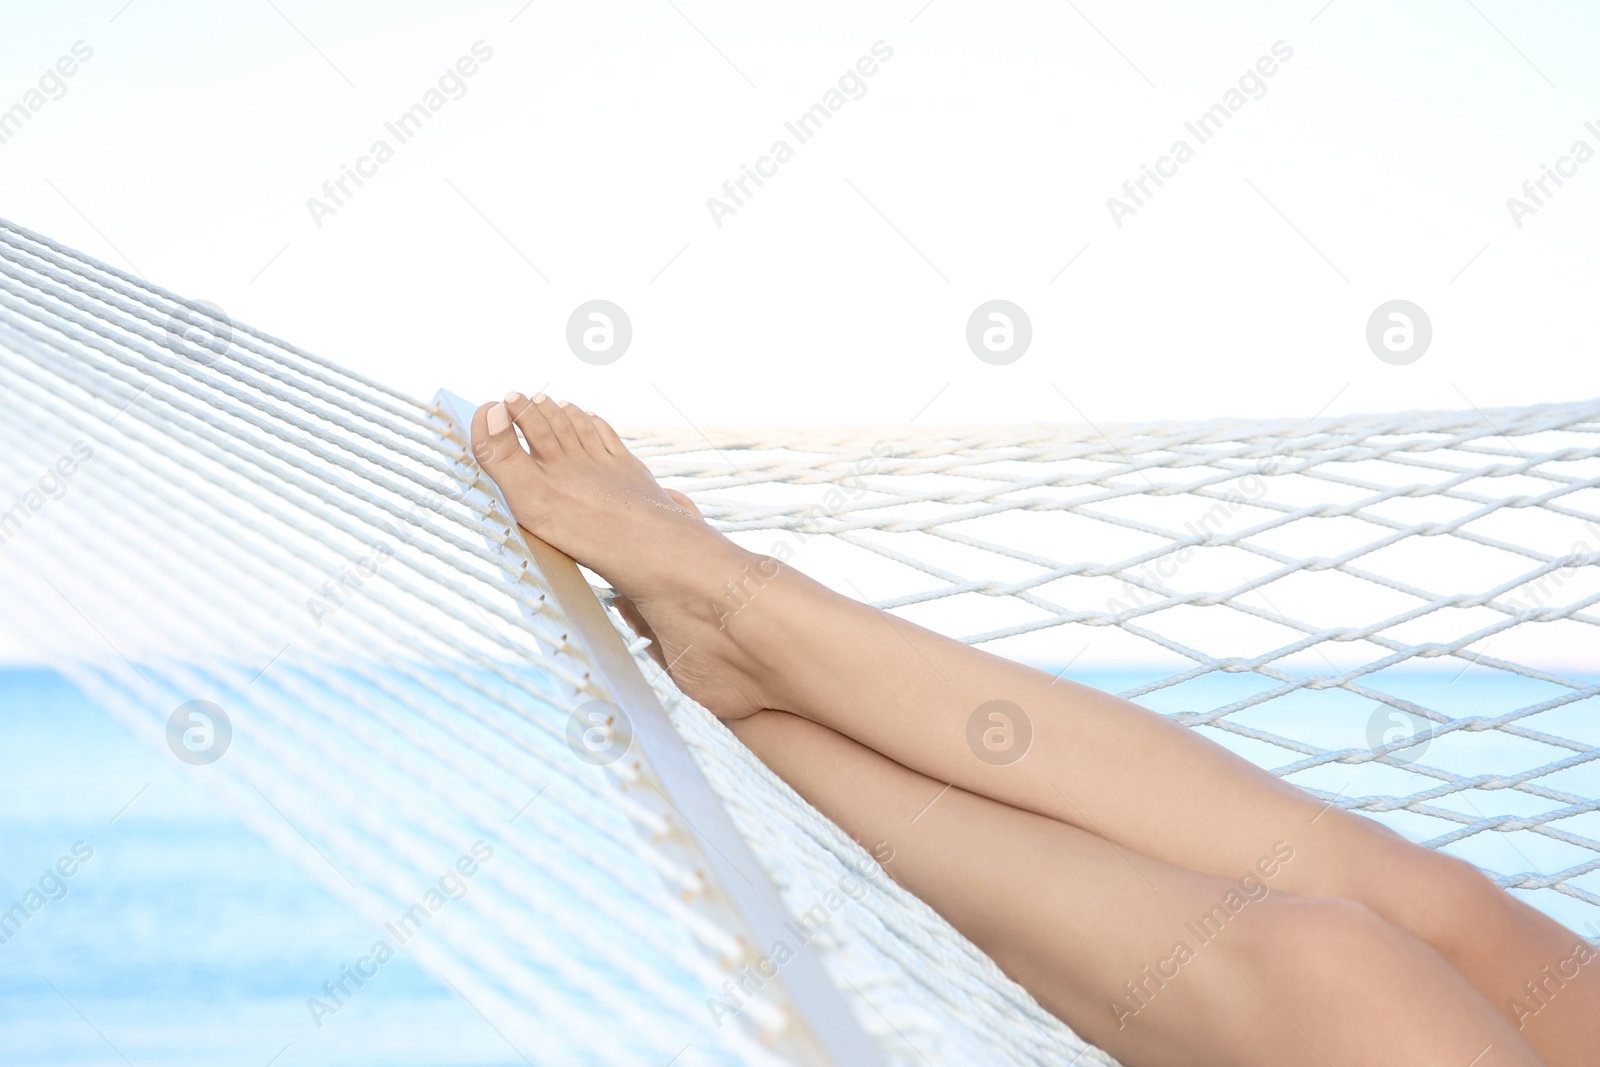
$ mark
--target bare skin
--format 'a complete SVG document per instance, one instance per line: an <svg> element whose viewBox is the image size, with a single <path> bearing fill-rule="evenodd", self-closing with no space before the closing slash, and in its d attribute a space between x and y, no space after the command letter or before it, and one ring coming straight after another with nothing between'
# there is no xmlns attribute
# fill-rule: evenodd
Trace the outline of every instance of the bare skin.
<svg viewBox="0 0 1600 1067"><path fill-rule="evenodd" d="M1502 891L1469 865L1413 844L1364 818L1324 804L1162 716L1115 697L996 657L839 595L775 560L737 547L704 522L687 498L661 488L606 422L567 404L515 394L475 415L474 450L522 526L605 577L624 598L624 611L683 690L717 716L800 793L857 838L889 841L896 857L890 872L959 928L1068 1025L1129 1064L1538 1064L1578 1067L1600 1046L1600 961L1574 968L1580 937ZM981 732L992 724L1032 734L1015 759L981 758L968 730L976 714ZM1220 933L1201 939L1186 924L1210 912ZM1243 906L1212 911L1230 892ZM727 582L742 590L737 604L727 602ZM1194 958L1174 960L1181 940Z"/></svg>

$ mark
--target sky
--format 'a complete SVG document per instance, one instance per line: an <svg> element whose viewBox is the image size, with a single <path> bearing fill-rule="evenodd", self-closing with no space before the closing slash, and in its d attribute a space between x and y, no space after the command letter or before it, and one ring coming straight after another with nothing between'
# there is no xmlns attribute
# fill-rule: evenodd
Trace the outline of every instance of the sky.
<svg viewBox="0 0 1600 1067"><path fill-rule="evenodd" d="M1192 4L902 2L757 5L697 0L316 4L301 0L111 0L43 5L6 0L0 47L0 110L44 99L0 146L0 214L420 397L445 387L477 400L545 388L624 424L1111 422L1521 405L1596 395L1591 329L1600 170L1574 143L1600 150L1600 69L1591 62L1600 9L1570 2L1518 6L1502 0ZM1377 330L1410 331L1409 363L1381 359L1367 339L1376 312ZM618 322L587 318L594 300L622 309L631 339L617 352ZM426 115L403 141L388 127L419 103ZM568 345L594 327L606 360ZM1009 321L988 318L988 302L1005 301ZM1400 299L1408 323L1379 310Z"/></svg>

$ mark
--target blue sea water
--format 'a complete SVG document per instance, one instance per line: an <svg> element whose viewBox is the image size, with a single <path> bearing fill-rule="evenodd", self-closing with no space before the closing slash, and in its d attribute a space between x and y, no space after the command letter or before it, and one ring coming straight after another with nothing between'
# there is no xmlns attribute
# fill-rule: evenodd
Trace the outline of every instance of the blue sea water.
<svg viewBox="0 0 1600 1067"><path fill-rule="evenodd" d="M330 1065L507 1065L524 1063L469 1005L401 954L338 1013L314 1026L306 1001L373 942L372 926L209 800L196 785L192 768L155 755L59 675L44 670L0 670L0 909L46 882L45 903L0 948L0 1064L92 1066L233 1064L245 1067ZM54 865L76 845L82 859L68 879Z"/></svg>
<svg viewBox="0 0 1600 1067"><path fill-rule="evenodd" d="M151 752L59 675L43 669L0 669L0 909L36 890L46 902L0 946L0 1067L235 1064L244 1067L511 1065L525 1062L458 995L402 956L390 963L338 1014L314 1026L305 1001L371 942L370 926L296 866L285 861L197 787L193 769ZM1365 745L1384 709L1355 693L1300 691L1236 713L1235 722L1335 749ZM1556 696L1562 688L1510 676L1396 672L1367 680L1374 689L1463 717L1499 715ZM1445 764L1463 775L1544 763L1560 752L1490 731L1436 739L1424 762ZM1535 834L1481 835L1457 851L1505 872L1562 870L1574 861L1574 850ZM1272 684L1258 677L1213 675L1139 698L1163 713L1203 711L1244 700ZM1346 796L1415 792L1409 771L1336 762L1295 776L1296 781ZM1588 698L1526 720L1530 727L1600 747L1600 699ZM1558 804L1497 790L1438 801L1452 810L1535 814ZM1600 911L1546 891L1528 898L1591 936L1600 936ZM1264 765L1281 766L1293 755L1260 741L1202 726L1205 733ZM1547 779L1546 784L1588 797L1600 796L1600 762L1589 762ZM1075 679L1116 692L1134 689L1153 675L1131 671L1072 671ZM1394 812L1383 819L1414 838L1427 839L1451 828L1448 820ZM1600 812L1565 821L1564 828L1600 840ZM1576 880L1590 892L1600 892L1600 873Z"/></svg>

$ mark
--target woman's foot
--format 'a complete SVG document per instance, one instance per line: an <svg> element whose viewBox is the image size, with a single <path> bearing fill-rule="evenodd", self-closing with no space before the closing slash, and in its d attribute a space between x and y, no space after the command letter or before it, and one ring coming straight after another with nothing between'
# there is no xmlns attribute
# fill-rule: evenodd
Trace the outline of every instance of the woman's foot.
<svg viewBox="0 0 1600 1067"><path fill-rule="evenodd" d="M738 547L710 527L684 495L662 488L604 420L565 402L511 392L503 402L480 407L472 422L473 449L481 468L498 484L520 526L604 577L620 595L619 608L634 628L654 641L652 653L685 693L721 718L740 718L772 705L756 678L760 668L721 626L724 582L767 559Z"/></svg>
<svg viewBox="0 0 1600 1067"><path fill-rule="evenodd" d="M669 662L662 652L660 642L653 629L630 598L618 592L611 602L631 628L637 635L650 641L648 652L656 663L665 671L669 667ZM696 516L701 518L701 512L688 496L672 488L664 488L670 498Z"/></svg>

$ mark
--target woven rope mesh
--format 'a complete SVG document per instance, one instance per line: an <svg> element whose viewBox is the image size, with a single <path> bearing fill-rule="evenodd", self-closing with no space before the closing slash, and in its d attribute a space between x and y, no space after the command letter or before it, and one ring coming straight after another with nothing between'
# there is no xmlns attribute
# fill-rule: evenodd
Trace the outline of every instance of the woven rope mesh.
<svg viewBox="0 0 1600 1067"><path fill-rule="evenodd" d="M1410 837L1474 860L1505 886L1594 938L1600 929L1600 611L1600 400L1522 409L1146 426L808 430L662 429L640 433L632 443L665 483L692 494L709 518L742 544L784 557L842 591L992 651L1087 679L1170 715L1332 803L1380 818Z"/></svg>
<svg viewBox="0 0 1600 1067"><path fill-rule="evenodd" d="M608 696L451 429L439 412L253 330L218 331L172 296L18 228L0 223L0 503L23 502L1 516L0 591L29 610L17 635L152 745L165 749L172 710L200 698L227 709L234 747L197 775L245 821L383 931L482 841L493 852L404 947L533 1063L772 1063L765 1035L784 1019L761 999L721 1028L706 1013L737 947L699 900L716 894L672 839L671 818L623 763L597 767L578 762L565 734L575 705ZM709 519L745 545L780 556L844 592L992 650L1113 689L1187 724L1316 794L1467 858L1573 927L1600 934L1600 680L1595 671L1600 568L1600 401L1517 410L1128 427L810 430L666 428L627 435L665 483L692 493ZM922 904L880 877L835 913L813 941L844 999L893 1063L1105 1063ZM809 912L872 862L662 677L634 642L636 658L792 916Z"/></svg>
<svg viewBox="0 0 1600 1067"><path fill-rule="evenodd" d="M707 1007L747 951L717 917L718 892L688 852L669 802L625 760L595 766L578 759L569 731L575 707L613 694L588 660L447 420L439 412L248 328L210 325L202 310L20 228L0 223L0 501L20 503L0 516L0 586L9 638L60 670L151 747L176 745L168 719L197 700L223 711L232 728L229 748L195 773L223 805L371 922L372 935L452 986L516 1054L532 1063L776 1063L788 1017L774 996L753 997L719 1027ZM869 856L774 778L707 713L679 697L636 641L631 646L792 916L816 915L819 902L845 900L799 949L819 953L854 1015L892 1063L1112 1061L1082 1044L926 907L881 876Z"/></svg>

